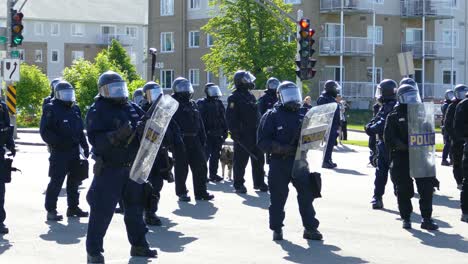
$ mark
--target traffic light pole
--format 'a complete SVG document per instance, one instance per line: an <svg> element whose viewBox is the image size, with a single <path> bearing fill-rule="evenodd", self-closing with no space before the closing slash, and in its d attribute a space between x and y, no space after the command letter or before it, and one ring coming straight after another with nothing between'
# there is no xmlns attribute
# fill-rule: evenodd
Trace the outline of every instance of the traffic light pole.
<svg viewBox="0 0 468 264"><path fill-rule="evenodd" d="M12 13L11 11L18 0L7 0L7 15L6 19L7 27L7 37L8 39L6 45L6 57L7 59L11 59L11 53L12 49L10 45L12 38L12 33L11 29L12 23ZM17 137L17 123L16 116L15 114L11 114L9 110L10 116L10 124L14 126L14 128L13 135L16 140ZM6 87L7 90L10 85L14 85L12 81L5 81ZM5 101L7 100L5 96ZM6 97L6 92L5 95Z"/></svg>
<svg viewBox="0 0 468 264"><path fill-rule="evenodd" d="M303 90L303 86L301 78L298 77L300 76L296 76L296 84L298 88L299 88L302 93ZM297 12L297 21L300 21L303 17L303 11L299 9ZM297 41L297 49L296 58L300 58L300 52L299 54L300 47L300 43L301 42ZM297 24L297 31L296 29L297 35L297 39L299 40L301 36L300 35L300 26L301 25Z"/></svg>

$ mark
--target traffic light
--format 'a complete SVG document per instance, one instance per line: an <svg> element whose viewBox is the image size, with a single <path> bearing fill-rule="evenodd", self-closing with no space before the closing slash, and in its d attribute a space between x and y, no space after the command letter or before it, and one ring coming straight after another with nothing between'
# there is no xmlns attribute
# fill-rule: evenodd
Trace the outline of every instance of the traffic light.
<svg viewBox="0 0 468 264"><path fill-rule="evenodd" d="M14 47L19 46L22 44L23 40L24 39L22 34L24 27L22 23L23 17L24 17L23 13L19 12L17 12L17 10L12 9L11 12L11 44L10 42L11 47Z"/></svg>
<svg viewBox="0 0 468 264"><path fill-rule="evenodd" d="M310 19L303 18L298 22L299 26L298 39L298 48L299 46L298 54L298 58L296 58L296 63L297 67L296 72L297 76L302 80L308 80L314 77L316 72L314 68L317 60L311 58L315 51L313 48L315 41L313 38L315 31L312 29L310 29Z"/></svg>

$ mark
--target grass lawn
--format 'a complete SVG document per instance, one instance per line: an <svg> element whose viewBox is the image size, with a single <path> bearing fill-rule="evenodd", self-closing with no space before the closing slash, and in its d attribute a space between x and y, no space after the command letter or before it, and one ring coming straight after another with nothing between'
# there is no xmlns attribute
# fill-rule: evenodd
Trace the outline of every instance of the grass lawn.
<svg viewBox="0 0 468 264"><path fill-rule="evenodd" d="M346 141L341 141L344 143L342 144L358 146L363 147L368 147L368 141L360 140L350 140ZM442 152L443 146L445 145L441 144L436 144L436 152Z"/></svg>

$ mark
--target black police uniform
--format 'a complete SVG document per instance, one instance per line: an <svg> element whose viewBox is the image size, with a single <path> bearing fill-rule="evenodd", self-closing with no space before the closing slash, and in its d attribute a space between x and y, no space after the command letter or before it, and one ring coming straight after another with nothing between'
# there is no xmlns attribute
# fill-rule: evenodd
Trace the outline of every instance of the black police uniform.
<svg viewBox="0 0 468 264"><path fill-rule="evenodd" d="M258 108L262 116L268 111L266 110L272 109L274 105L278 102L277 91L273 89L266 89L264 95L261 96L258 100Z"/></svg>
<svg viewBox="0 0 468 264"><path fill-rule="evenodd" d="M258 129L258 146L265 152L271 154L270 168L268 178L268 183L270 190L270 205L269 209L270 223L270 229L276 232L280 232L283 225L283 221L285 217L284 207L287 199L289 190L288 185L292 182L298 194L297 198L304 228L310 231L316 231L319 225L319 221L315 217L315 211L312 203L314 199L310 187L310 180L309 175L302 175L292 178L292 173L298 141L303 119L307 111L306 107L296 111L287 110L283 105L276 105L273 109L269 111L262 117L260 125ZM284 146L292 150L286 153L277 151Z"/></svg>
<svg viewBox="0 0 468 264"><path fill-rule="evenodd" d="M445 116L444 129L448 135L450 139L451 143L451 151L453 166L453 172L455 180L458 186L462 184L463 176L463 169L462 165L463 155L463 151L464 143L463 138L458 138L456 132L454 128L454 119L457 106L461 100L457 99L449 105Z"/></svg>
<svg viewBox="0 0 468 264"><path fill-rule="evenodd" d="M50 181L46 190L45 209L49 212L56 213L58 196L61 190L64 181L67 174L70 174L67 178L67 200L69 209L77 209L79 202L79 194L78 190L81 180L70 176L75 174L71 173L75 168L80 159L80 147L82 148L86 157L89 155L89 147L84 132L84 125L81 116L81 111L77 105L70 106L70 102L66 102L56 99L52 99L50 103L44 106L43 113L40 125L40 133L43 140L49 145L50 151L50 162L49 173Z"/></svg>
<svg viewBox="0 0 468 264"><path fill-rule="evenodd" d="M257 138L257 130L260 118L260 113L257 106L255 97L246 87L238 88L228 98L228 105L226 111L226 118L229 130L234 141L234 158L233 162L234 188L243 192L245 188L244 184L245 182L244 177L247 164L250 156L251 161L253 181L255 189L268 190L264 180L265 175L264 166L265 161L263 152L256 146Z"/></svg>
<svg viewBox="0 0 468 264"><path fill-rule="evenodd" d="M196 103L192 100L176 93L172 97L179 102L179 106L173 117L180 129L184 144L175 145L174 157L175 159L175 177L176 193L179 197L183 197L187 195L188 191L186 187L186 183L189 166L192 171L195 199L203 199L208 195L206 182L207 178L207 167L204 149L206 142L206 135L202 119Z"/></svg>
<svg viewBox="0 0 468 264"><path fill-rule="evenodd" d="M414 195L414 190L413 181L410 176L409 169L408 131L407 108L407 104L400 104L394 107L396 108L388 115L385 127L384 136L385 143L391 154L391 159L390 172L396 186L397 198L401 219L409 221L413 209L411 199ZM434 175L424 175L428 177L415 179L418 192L420 197L419 202L421 214L424 220L430 220L432 216L432 198L436 180Z"/></svg>
<svg viewBox="0 0 468 264"><path fill-rule="evenodd" d="M444 145L442 156L442 161L446 161L450 154L451 150L451 142L450 137L446 129L444 128L447 111L449 106L452 102L451 100L445 100L442 106L441 105L442 118L441 122Z"/></svg>
<svg viewBox="0 0 468 264"><path fill-rule="evenodd" d="M7 233L8 231L4 225L4 222L6 218L6 213L4 208L5 198L5 184L7 180L6 174L10 172L5 171L8 169L5 162L5 151L4 147L8 148L14 154L16 153L15 148L15 144L13 138L12 128L10 125L10 118L8 113L8 109L5 103L2 100L0 103L0 233Z"/></svg>
<svg viewBox="0 0 468 264"><path fill-rule="evenodd" d="M327 146L324 157L324 163L328 162L332 163L332 155L333 149L336 144L336 142L338 135L338 131L340 124L340 111L338 106L337 109L334 115L331 127ZM336 103L336 99L333 95L326 92L323 92L320 96L317 101L317 105L322 105L330 103Z"/></svg>
<svg viewBox="0 0 468 264"><path fill-rule="evenodd" d="M462 184L460 202L461 200L461 207L463 215L468 215L468 99L464 99L457 105L454 120L454 128L457 138L464 139L463 160L463 177ZM468 219L464 220L468 222Z"/></svg>
<svg viewBox="0 0 468 264"><path fill-rule="evenodd" d="M377 157L377 147L376 149L377 141L376 136L375 134L371 134L370 136L369 134L368 146L370 150L369 160L371 165L372 165L375 167L377 167L377 161L376 163ZM373 106L373 118L376 116L379 111L381 107L381 104L379 103L375 103Z"/></svg>
<svg viewBox="0 0 468 264"><path fill-rule="evenodd" d="M134 103L128 102L121 104L106 98L98 96L88 112L86 120L89 141L92 146L93 158L97 160L94 169L94 177L87 196L87 200L90 205L91 211L89 220L86 247L88 254L94 257L104 251L103 240L114 213L117 204L122 198L124 206L124 219L130 244L136 247L149 248L145 236L148 230L143 220L144 186L132 181L129 177L131 167L139 148L139 136L133 136L137 123L144 114L143 110ZM120 133L125 126L129 126L130 133ZM110 136L114 134L116 139L112 140Z"/></svg>

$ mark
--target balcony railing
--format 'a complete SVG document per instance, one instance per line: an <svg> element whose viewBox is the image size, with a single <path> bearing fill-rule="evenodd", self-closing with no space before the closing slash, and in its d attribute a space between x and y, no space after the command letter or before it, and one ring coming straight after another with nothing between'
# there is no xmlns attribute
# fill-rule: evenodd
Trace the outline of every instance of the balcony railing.
<svg viewBox="0 0 468 264"><path fill-rule="evenodd" d="M132 44L132 40L131 40L130 36L123 34L99 34L97 37L98 44L103 45L110 45L114 39L120 42L122 45L127 46Z"/></svg>
<svg viewBox="0 0 468 264"><path fill-rule="evenodd" d="M452 43L445 42L431 41L425 41L424 54L424 59L453 59L451 52L452 47ZM419 59L423 58L423 44L422 40L417 42L407 42L402 44L402 52L412 52L414 58Z"/></svg>
<svg viewBox="0 0 468 264"><path fill-rule="evenodd" d="M420 17L424 16L436 18L453 18L454 4L453 0L401 0L401 15L405 17Z"/></svg>
<svg viewBox="0 0 468 264"><path fill-rule="evenodd" d="M341 37L321 37L320 40L320 55L325 56L337 56L341 55L350 56L371 56L373 52L372 51L372 45L371 41L367 38L357 37L344 37L343 51L341 51Z"/></svg>
<svg viewBox="0 0 468 264"><path fill-rule="evenodd" d="M374 7L372 0L343 0L343 11L346 12L364 13L368 13L373 11ZM320 11L323 13L338 12L342 10L342 0L320 0Z"/></svg>
<svg viewBox="0 0 468 264"><path fill-rule="evenodd" d="M420 90L422 91L424 89L424 97L425 99L429 99L440 100L445 98L445 91L448 89L452 89L452 87L450 84L432 83L426 83L424 84L424 88L423 87L422 82L418 84Z"/></svg>
<svg viewBox="0 0 468 264"><path fill-rule="evenodd" d="M373 85L372 82L343 82L342 85L342 89L341 93L344 98L367 99L374 98L375 94L375 89L376 85ZM320 87L324 87L325 81L320 81Z"/></svg>

